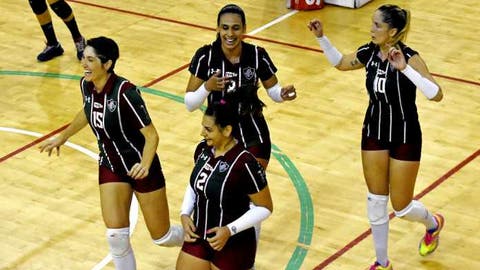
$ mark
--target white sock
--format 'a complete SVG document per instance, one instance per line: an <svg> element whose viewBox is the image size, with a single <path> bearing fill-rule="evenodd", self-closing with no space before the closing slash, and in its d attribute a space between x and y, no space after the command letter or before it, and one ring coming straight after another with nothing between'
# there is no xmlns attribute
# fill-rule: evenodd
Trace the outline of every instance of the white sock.
<svg viewBox="0 0 480 270"><path fill-rule="evenodd" d="M378 225L375 225L371 224L372 235L373 237L375 250L376 254L377 262L381 264L382 266L386 266L388 259L388 238L389 226L389 222L386 223Z"/></svg>
<svg viewBox="0 0 480 270"><path fill-rule="evenodd" d="M422 203L416 200L412 200L408 206L403 209L399 211L395 211L395 215L398 217L403 218L410 221L420 222L425 225L427 230L435 229L438 225L434 217L426 208Z"/></svg>

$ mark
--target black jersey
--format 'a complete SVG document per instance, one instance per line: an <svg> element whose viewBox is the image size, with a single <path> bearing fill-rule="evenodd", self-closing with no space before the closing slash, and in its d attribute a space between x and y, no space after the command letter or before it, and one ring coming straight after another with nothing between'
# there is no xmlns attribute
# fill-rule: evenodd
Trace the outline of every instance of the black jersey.
<svg viewBox="0 0 480 270"><path fill-rule="evenodd" d="M196 199L194 209L194 223L197 228L196 233L205 239L207 230L219 226L225 226L238 218L248 211L250 202L248 195L257 193L267 186L267 182L264 170L251 153L247 151L238 143L223 156L215 158L213 154L213 149L207 146L204 140L197 147L195 154L195 165L190 178L190 184L196 195ZM255 233L252 228L244 233Z"/></svg>
<svg viewBox="0 0 480 270"><path fill-rule="evenodd" d="M418 119L417 108L415 103L416 99L416 86L401 72L392 67L388 60L382 61L379 55L379 47L371 42L358 48L356 55L359 61L365 65L366 73L366 86L369 96L369 105L364 118L363 131L367 137L374 138L384 142L405 143L412 143L421 142L421 131ZM411 57L418 53L400 42L399 47L402 51L407 61Z"/></svg>
<svg viewBox="0 0 480 270"><path fill-rule="evenodd" d="M93 131L96 136L99 148L99 164L108 167L114 172L122 174L126 174L134 164L141 161L143 148L145 143L145 137L141 134L140 129L150 124L151 120L139 90L127 80L112 73L102 92L98 93L94 90L94 86L92 82L87 82L83 77L81 80L81 88L84 104L84 110L89 123Z"/></svg>
<svg viewBox="0 0 480 270"><path fill-rule="evenodd" d="M242 41L242 51L239 63L233 65L225 56L221 47L221 41L217 40L211 44L199 48L191 61L189 68L190 73L206 82L217 70L221 70L221 75L230 79L229 83L224 91L211 91L208 97L208 104L217 101L229 95L229 100L233 101L240 115L239 132L236 136L243 144L245 148L267 142L270 142L269 130L261 112L262 107L258 104L263 104L259 99L256 91L251 91L248 93L239 93L238 88L244 86L257 86L259 79L263 81L271 78L277 70L264 48L253 45Z"/></svg>

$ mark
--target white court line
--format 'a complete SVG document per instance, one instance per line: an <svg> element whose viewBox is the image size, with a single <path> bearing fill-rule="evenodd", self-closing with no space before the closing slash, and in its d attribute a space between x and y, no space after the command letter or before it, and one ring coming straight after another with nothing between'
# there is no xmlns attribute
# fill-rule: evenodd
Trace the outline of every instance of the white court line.
<svg viewBox="0 0 480 270"><path fill-rule="evenodd" d="M254 30L249 33L246 34L249 35L254 35L261 31L262 31L270 27L275 24L279 23L280 22L297 13L299 11L297 10L293 10L288 13L279 17L276 19Z"/></svg>
<svg viewBox="0 0 480 270"><path fill-rule="evenodd" d="M138 202L134 194L131 204L129 216L130 224L130 235L132 235L137 223L138 219ZM35 132L13 128L5 127L0 127L0 131L20 134L27 135L39 138L44 136L43 134ZM83 153L97 161L98 161L98 154L93 152L90 150L76 144L71 143L67 141L64 145ZM102 269L105 265L109 263L112 259L109 253L105 258L92 268L92 270L98 270Z"/></svg>

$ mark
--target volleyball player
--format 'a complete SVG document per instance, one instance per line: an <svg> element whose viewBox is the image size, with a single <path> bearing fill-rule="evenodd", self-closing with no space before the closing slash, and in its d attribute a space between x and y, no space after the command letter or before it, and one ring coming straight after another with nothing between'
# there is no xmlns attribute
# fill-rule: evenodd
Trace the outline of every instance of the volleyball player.
<svg viewBox="0 0 480 270"><path fill-rule="evenodd" d="M387 205L390 198L396 216L409 221L419 222L425 225L426 231L419 244L419 252L422 257L433 252L438 246L439 234L444 224L444 216L428 211L422 203L413 199L414 188L420 162L422 142L422 136L415 102L417 89L430 100L439 102L443 96L441 88L431 75L424 61L417 52L404 43L409 28L410 12L395 5L382 5L374 12L370 31L371 41L359 47L356 52L349 54L342 54L335 48L324 34L324 30L320 21L316 19L309 22L308 27L316 37L324 53L331 65L342 71L366 68L366 85L370 99L363 124L361 146L363 170L368 189L367 210L372 232L376 254L376 262L370 266L369 270L393 270L392 264L388 259L388 240L389 220Z"/></svg>
<svg viewBox="0 0 480 270"><path fill-rule="evenodd" d="M170 226L168 204L166 194L165 181L158 155L156 153L159 138L138 88L126 79L115 74L114 68L119 55L118 45L111 38L99 37L88 40L81 62L84 69L84 76L80 83L84 105L69 126L56 137L40 145L40 152L46 151L50 156L55 148L59 154L59 149L70 137L89 124L98 141L99 151L99 172L100 200L103 219L107 228L106 235L113 261L117 270L136 270L135 256L130 243L129 210L133 193L137 198L147 226L154 243L161 246L181 246L183 242L183 229L179 226Z"/></svg>
<svg viewBox="0 0 480 270"><path fill-rule="evenodd" d="M256 238L253 226L269 217L273 209L273 205L263 167L258 162L233 135L237 126L237 111L226 101L222 99L218 102L211 102L207 108L202 121L202 135L204 139L197 147L194 155L195 163L186 192L182 206L181 218L185 233L185 241L177 261L177 270L204 269L241 270L251 269L254 264L256 252ZM254 204L251 208L250 201Z"/></svg>
<svg viewBox="0 0 480 270"><path fill-rule="evenodd" d="M233 102L240 116L238 135L239 142L254 155L263 167L267 167L271 153L271 144L269 130L262 112L264 104L257 95L257 87L240 88L244 86L256 86L260 80L271 99L278 103L287 100L292 100L296 98L296 92L293 85L281 86L275 74L277 69L264 48L242 41L242 37L246 32L246 20L244 11L238 5L230 4L223 7L219 12L217 18L217 39L212 43L199 48L194 55L189 68L191 74L187 87L184 101L188 110L193 111L199 108L207 98L209 104L226 97ZM250 90L247 92L238 89Z"/></svg>

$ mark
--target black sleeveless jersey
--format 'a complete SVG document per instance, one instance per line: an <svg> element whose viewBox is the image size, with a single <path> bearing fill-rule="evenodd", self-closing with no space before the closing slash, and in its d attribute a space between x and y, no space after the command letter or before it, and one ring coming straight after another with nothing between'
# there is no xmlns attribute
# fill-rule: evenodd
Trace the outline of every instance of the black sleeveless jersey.
<svg viewBox="0 0 480 270"><path fill-rule="evenodd" d="M363 131L367 137L374 138L384 142L405 143L414 143L421 142L421 131L417 113L416 100L416 86L401 72L391 66L388 60L382 61L379 55L379 47L371 42L358 48L357 53L358 60L365 65L366 73L366 86L369 96L369 105L366 112L363 125ZM399 47L402 51L408 63L408 59L418 53L400 42Z"/></svg>
<svg viewBox="0 0 480 270"><path fill-rule="evenodd" d="M233 64L226 58L221 48L221 42L217 40L211 44L206 45L197 50L190 63L189 70L191 74L206 82L217 70L221 70L221 75L230 78L230 82L224 91L211 91L207 99L209 104L214 101L218 101L225 97L234 102L240 117L239 130L239 134L236 134L237 139L243 144L245 148L270 141L269 130L261 112L263 104L258 97L256 90L245 93L239 93L239 87L246 86L257 86L259 79L263 81L271 78L277 70L264 48L253 45L242 41L242 51L239 63ZM249 113L242 113L245 111Z"/></svg>
<svg viewBox="0 0 480 270"><path fill-rule="evenodd" d="M97 139L99 150L99 164L108 167L114 172L122 174L126 174L134 164L141 161L142 153L145 142L144 136L141 134L140 129L150 124L151 120L139 90L127 80L112 73L102 92L98 93L94 90L94 86L92 82L87 82L83 77L81 80L81 88L84 104L84 110L89 123Z"/></svg>

